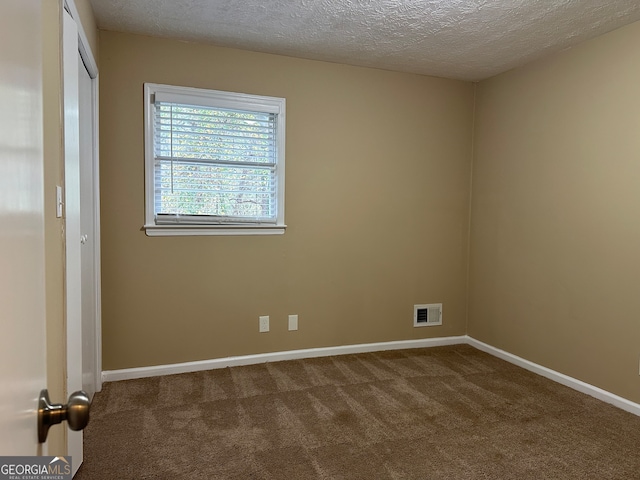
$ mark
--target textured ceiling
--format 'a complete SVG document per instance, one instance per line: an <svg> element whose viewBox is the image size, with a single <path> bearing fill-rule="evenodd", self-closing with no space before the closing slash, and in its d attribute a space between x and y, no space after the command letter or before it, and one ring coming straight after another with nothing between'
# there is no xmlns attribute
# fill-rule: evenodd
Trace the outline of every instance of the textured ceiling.
<svg viewBox="0 0 640 480"><path fill-rule="evenodd" d="M505 71L551 52L562 49L640 19L640 0L91 0L99 28L201 42L262 52L459 79L477 81Z"/></svg>

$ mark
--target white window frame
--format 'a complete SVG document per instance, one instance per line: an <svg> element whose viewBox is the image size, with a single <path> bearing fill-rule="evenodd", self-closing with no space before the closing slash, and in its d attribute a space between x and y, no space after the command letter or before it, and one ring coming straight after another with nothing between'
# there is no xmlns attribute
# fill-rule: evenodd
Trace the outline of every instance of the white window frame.
<svg viewBox="0 0 640 480"><path fill-rule="evenodd" d="M286 228L284 219L285 193L285 113L286 102L284 98L264 96L196 88L144 83L145 147L145 219L144 228L148 236L255 235L283 234ZM154 148L154 103L157 94L167 101L220 108L276 113L277 117L276 202L276 222L268 224L249 223L193 224L157 224L155 219L154 178L155 159Z"/></svg>

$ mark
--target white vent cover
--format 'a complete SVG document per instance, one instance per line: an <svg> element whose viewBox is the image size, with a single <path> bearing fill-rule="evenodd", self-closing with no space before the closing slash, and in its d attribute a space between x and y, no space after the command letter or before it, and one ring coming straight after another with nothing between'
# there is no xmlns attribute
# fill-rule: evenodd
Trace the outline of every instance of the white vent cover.
<svg viewBox="0 0 640 480"><path fill-rule="evenodd" d="M442 325L442 304L425 304L423 305L414 305L414 327Z"/></svg>

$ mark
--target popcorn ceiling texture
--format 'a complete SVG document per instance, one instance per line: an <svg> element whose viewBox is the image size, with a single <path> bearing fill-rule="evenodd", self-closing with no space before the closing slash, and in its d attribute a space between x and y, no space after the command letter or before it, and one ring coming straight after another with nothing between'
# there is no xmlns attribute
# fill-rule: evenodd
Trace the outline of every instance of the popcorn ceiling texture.
<svg viewBox="0 0 640 480"><path fill-rule="evenodd" d="M175 38L249 50L320 60L473 81L487 78L552 52L557 51L640 19L640 0L283 0L91 0L99 27L103 29Z"/></svg>

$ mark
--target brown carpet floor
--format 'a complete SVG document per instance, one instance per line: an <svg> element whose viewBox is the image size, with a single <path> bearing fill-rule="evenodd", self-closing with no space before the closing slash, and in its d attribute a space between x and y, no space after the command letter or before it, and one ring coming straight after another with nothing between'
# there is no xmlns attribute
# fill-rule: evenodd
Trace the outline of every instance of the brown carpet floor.
<svg viewBox="0 0 640 480"><path fill-rule="evenodd" d="M447 347L380 352L264 364L145 379L108 383L94 399L91 422L85 432L85 461L76 478L80 480L151 479L367 479L598 479L640 479L640 418L524 370L465 345Z"/></svg>

